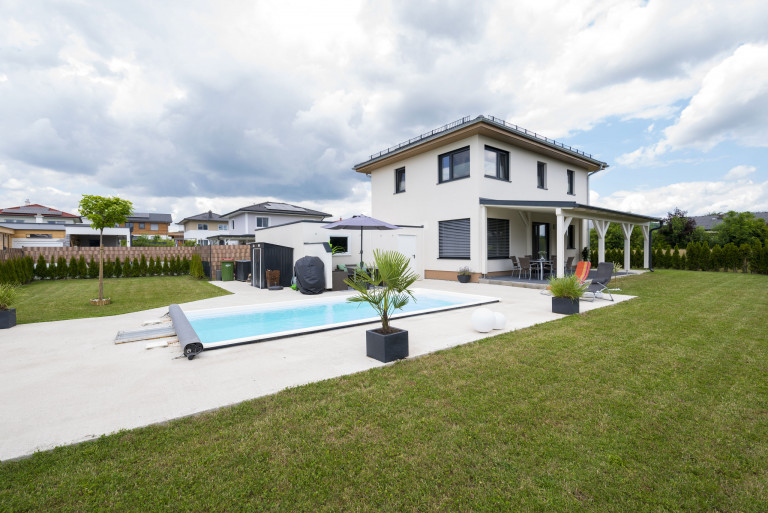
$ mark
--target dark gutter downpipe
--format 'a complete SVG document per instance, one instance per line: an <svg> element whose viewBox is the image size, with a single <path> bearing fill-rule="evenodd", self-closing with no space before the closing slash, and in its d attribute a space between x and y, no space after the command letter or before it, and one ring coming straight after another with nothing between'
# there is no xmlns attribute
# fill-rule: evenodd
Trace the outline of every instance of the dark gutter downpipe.
<svg viewBox="0 0 768 513"><path fill-rule="evenodd" d="M649 271L654 273L653 264L653 257L652 240L653 232L662 228L664 221L665 220L661 220L659 226L649 230Z"/></svg>

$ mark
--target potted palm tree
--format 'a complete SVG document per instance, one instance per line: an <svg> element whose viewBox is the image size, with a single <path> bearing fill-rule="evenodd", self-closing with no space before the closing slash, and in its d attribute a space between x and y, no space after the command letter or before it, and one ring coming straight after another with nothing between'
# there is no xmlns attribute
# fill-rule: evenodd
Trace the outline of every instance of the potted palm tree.
<svg viewBox="0 0 768 513"><path fill-rule="evenodd" d="M570 315L570 314L579 313L579 300L587 289L588 285L579 281L578 275L569 275L561 278L550 278L548 287L552 295L552 312L556 313Z"/></svg>
<svg viewBox="0 0 768 513"><path fill-rule="evenodd" d="M366 348L367 356L385 363L408 357L408 332L391 326L390 319L396 310L402 309L411 299L415 299L409 287L420 277L408 268L409 259L401 253L394 251L382 251L374 250L374 265L366 267L376 269L372 272L364 268L359 269L354 280L346 279L345 283L358 293L346 300L350 302L368 303L381 318L382 327L366 331Z"/></svg>
<svg viewBox="0 0 768 513"><path fill-rule="evenodd" d="M13 284L0 283L0 329L7 329L16 325L16 310L10 307L16 302L17 292L16 288Z"/></svg>

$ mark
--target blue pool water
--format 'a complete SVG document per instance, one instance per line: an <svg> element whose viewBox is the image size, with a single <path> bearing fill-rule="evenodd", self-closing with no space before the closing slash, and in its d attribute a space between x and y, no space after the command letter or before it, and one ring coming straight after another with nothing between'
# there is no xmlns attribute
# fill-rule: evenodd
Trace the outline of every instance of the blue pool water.
<svg viewBox="0 0 768 513"><path fill-rule="evenodd" d="M240 307L185 312L188 320L205 348L210 348L325 330L370 322L379 322L378 314L366 303L348 303L345 296L334 296L329 298L322 298ZM413 292L417 301L412 301L392 317L396 318L495 302L496 298L481 296L417 289Z"/></svg>

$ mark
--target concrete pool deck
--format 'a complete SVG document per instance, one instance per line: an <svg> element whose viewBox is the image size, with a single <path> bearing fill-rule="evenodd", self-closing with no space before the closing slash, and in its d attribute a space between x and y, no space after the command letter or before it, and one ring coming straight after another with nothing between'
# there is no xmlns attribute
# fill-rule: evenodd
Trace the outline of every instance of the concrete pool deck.
<svg viewBox="0 0 768 513"><path fill-rule="evenodd" d="M158 319L168 311L167 307L116 316L20 325L0 332L0 386L3 392L0 404L0 461L22 457L43 450L97 438L101 435L167 421L275 393L284 389L385 365L365 356L364 330L376 325L359 326L203 352L192 361L182 357L179 345L147 350L144 341L116 345L112 342L119 330L139 330L143 321ZM392 324L409 331L410 358L563 317L552 313L550 298L536 290L498 285L421 280L416 287L497 297L500 303L401 319ZM310 298L289 289L270 291L254 288L243 282L212 282L234 294L183 304L185 311ZM474 332L471 323L472 312L484 307L507 316L507 328L486 333ZM581 312L615 304L608 301L581 302ZM632 297L614 294L617 303ZM340 295L348 292L329 292L323 295Z"/></svg>

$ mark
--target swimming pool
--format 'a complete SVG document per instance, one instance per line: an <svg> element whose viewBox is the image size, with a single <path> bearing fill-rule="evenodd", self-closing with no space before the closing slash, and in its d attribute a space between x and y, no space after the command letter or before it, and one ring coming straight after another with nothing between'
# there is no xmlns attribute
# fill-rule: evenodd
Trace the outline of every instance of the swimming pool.
<svg viewBox="0 0 768 513"><path fill-rule="evenodd" d="M379 317L371 307L364 303L349 303L345 299L355 293L351 292L347 295L264 304L203 310L182 311L204 350L255 342L359 325L380 322ZM497 302L499 298L458 293L453 293L423 289L412 289L417 301L411 300L407 306L391 317L395 319Z"/></svg>

